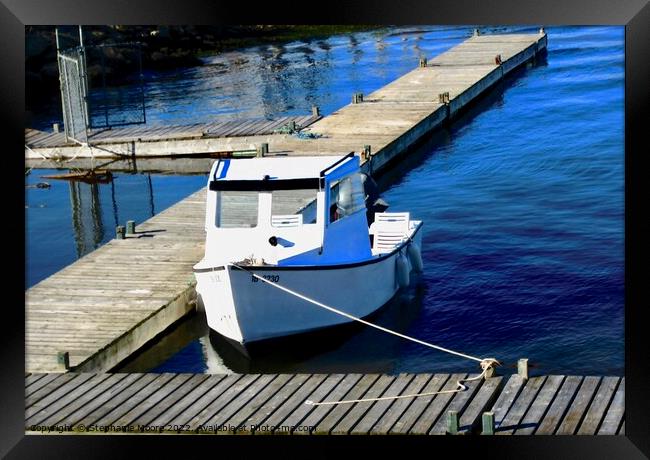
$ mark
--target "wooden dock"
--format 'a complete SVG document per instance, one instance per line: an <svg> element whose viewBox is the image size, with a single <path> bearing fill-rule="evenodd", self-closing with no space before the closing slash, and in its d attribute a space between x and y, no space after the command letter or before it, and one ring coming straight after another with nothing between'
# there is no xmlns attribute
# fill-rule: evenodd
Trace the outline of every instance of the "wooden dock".
<svg viewBox="0 0 650 460"><path fill-rule="evenodd" d="M136 234L123 240L113 240L26 291L25 304L26 326L26 372L97 372L110 370L194 308L190 302L195 294L191 266L203 257L205 191L200 191L138 226ZM269 154L308 155L337 154L370 149L371 156L363 156L365 171L378 172L397 156L406 152L428 133L455 117L461 110L514 69L529 61L546 48L546 34L486 35L474 36L393 82L322 119L305 118L304 123L311 123L300 132L317 134L323 137L305 139L288 134L268 134L263 136L233 137L251 127L241 124L237 131L212 130L213 136L182 138L176 133L151 132L151 137L127 137L125 131L115 139L108 131L102 145L92 147L96 155L98 150L138 156L248 150L259 141L269 142ZM87 146L26 148L26 155L81 157L91 154Z"/></svg>
<svg viewBox="0 0 650 460"><path fill-rule="evenodd" d="M237 434L399 434L592 435L625 434L624 399L625 378L609 377L548 375L524 379L518 374L468 382L466 391L413 398L315 406L305 404L306 399L318 402L405 395L454 389L458 380L468 374L231 374L227 375L187 374L120 374L69 373L65 374L27 374L25 381L25 431L30 434L91 433L152 433ZM493 424L483 424L486 416ZM459 423L453 423L452 410Z"/></svg>
<svg viewBox="0 0 650 460"><path fill-rule="evenodd" d="M244 121L238 127L203 124L180 127L164 127L147 130L146 125L105 131L90 137L90 146L66 145L61 133L47 133L31 130L26 132L25 158L72 158L112 156L156 156L218 153L255 150L261 143L269 143L269 154L311 155L362 152L367 144L373 156L373 167L378 169L386 162L407 149L429 132L455 117L460 111L513 70L531 60L547 47L547 36L541 29L539 34L476 35L418 67L418 62L414 62L415 69L382 88L369 94L323 118L304 117L296 122L304 127L303 132L321 136L313 139L304 139L288 134L273 134L273 125Z"/></svg>

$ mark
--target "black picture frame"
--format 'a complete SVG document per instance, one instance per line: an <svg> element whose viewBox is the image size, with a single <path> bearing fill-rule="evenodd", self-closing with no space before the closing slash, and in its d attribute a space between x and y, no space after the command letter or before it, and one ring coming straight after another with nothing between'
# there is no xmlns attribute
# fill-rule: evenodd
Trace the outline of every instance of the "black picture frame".
<svg viewBox="0 0 650 460"><path fill-rule="evenodd" d="M650 100L650 4L645 0L610 2L606 0L516 1L483 2L470 0L418 1L362 1L334 4L323 2L280 2L254 3L194 0L141 0L137 3L124 0L105 2L98 0L4 0L0 6L0 28L3 69L0 94L5 155L10 165L3 182L11 193L4 206L15 212L5 223L5 246L11 249L12 257L5 260L4 268L18 278L15 282L5 281L5 289L13 294L4 300L5 329L0 339L3 369L0 385L2 389L0 455L10 458L118 458L133 454L133 446L146 448L153 455L163 450L170 456L180 449L184 456L207 455L225 446L236 449L240 458L250 448L287 455L287 449L299 449L298 454L313 457L336 452L361 455L360 448L380 449L385 455L392 450L405 452L405 447L419 448L431 455L441 455L441 445L454 449L454 456L465 455L467 448L503 458L640 458L650 456L650 426L648 422L650 382L643 309L649 305L643 269L647 256L648 219L641 207L648 193L642 160L648 153L648 107ZM474 437L470 440L462 437L375 437L351 439L344 437L292 440L267 437L158 436L25 436L24 431L24 295L18 267L24 267L24 238L21 246L20 224L21 200L13 195L25 191L16 168L21 167L24 136L24 26L35 24L300 24L447 24L624 25L626 32L625 55L625 316L626 436Z"/></svg>

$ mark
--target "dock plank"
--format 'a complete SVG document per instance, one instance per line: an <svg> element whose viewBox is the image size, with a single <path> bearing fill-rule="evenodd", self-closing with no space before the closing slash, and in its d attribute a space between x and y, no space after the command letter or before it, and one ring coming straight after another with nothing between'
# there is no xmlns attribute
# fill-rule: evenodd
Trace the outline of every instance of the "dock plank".
<svg viewBox="0 0 650 460"><path fill-rule="evenodd" d="M418 397L413 397L411 398L404 398L396 400L390 406L386 413L382 416L370 430L370 434L383 434L388 433L397 421L407 409ZM430 374L417 374L402 393L404 395L424 393L423 389L425 386L434 375Z"/></svg>
<svg viewBox="0 0 650 460"><path fill-rule="evenodd" d="M583 381L576 396L563 419L555 434L564 435L562 434L570 435L575 434L577 429L589 406L601 381L601 377L591 376L587 376Z"/></svg>
<svg viewBox="0 0 650 460"><path fill-rule="evenodd" d="M525 380L520 376L514 373L508 380L503 390L495 402L491 410L494 414L495 430L499 428L519 393L525 384Z"/></svg>
<svg viewBox="0 0 650 460"><path fill-rule="evenodd" d="M325 416L314 427L312 434L330 434L334 427L353 407L352 403L340 404L333 406ZM380 374L366 374L356 381L347 393L336 401L362 399L369 389L379 378Z"/></svg>
<svg viewBox="0 0 650 460"><path fill-rule="evenodd" d="M536 435L550 435L554 434L575 394L583 379L581 376L568 376L565 379L550 407L535 432Z"/></svg>
<svg viewBox="0 0 650 460"><path fill-rule="evenodd" d="M227 406L242 393L252 385L260 376L260 374L234 374L228 376L188 408L184 410L182 414L177 415L172 421L175 425L189 425L190 431L195 431L211 417L217 414L222 409Z"/></svg>
<svg viewBox="0 0 650 460"><path fill-rule="evenodd" d="M407 408L390 429L389 433L394 434L407 434L422 414L437 395L430 396L423 396L416 398ZM435 374L426 384L420 393L434 393L438 391L447 383L450 378L450 374Z"/></svg>
<svg viewBox="0 0 650 460"><path fill-rule="evenodd" d="M598 431L598 435L613 435L617 434L617 431L623 420L625 408L625 378L623 377L620 382L613 399L609 407L601 425Z"/></svg>
<svg viewBox="0 0 650 460"><path fill-rule="evenodd" d="M378 420L382 419L385 413L397 400L382 400L374 403L372 407L356 424L351 431L352 434L365 434L371 431L371 430ZM414 377L412 374L406 374L404 373L397 376L390 386L382 396L383 397L399 396Z"/></svg>
<svg viewBox="0 0 650 460"><path fill-rule="evenodd" d="M603 377L602 381L593 400L588 409L577 432L578 435L595 435L602 421L606 411L613 397L620 380L620 377Z"/></svg>
<svg viewBox="0 0 650 460"><path fill-rule="evenodd" d="M534 400L530 408L524 417L518 428L513 433L517 435L529 435L534 433L550 406L564 380L564 376L558 375L550 375L547 379L542 388Z"/></svg>
<svg viewBox="0 0 650 460"><path fill-rule="evenodd" d="M191 389L191 391L181 398L172 406L150 422L150 425L163 427L169 424L173 423L177 425L184 421L183 418L191 417L240 379L243 375L235 374L229 375L211 375L205 380L198 385Z"/></svg>
<svg viewBox="0 0 650 460"><path fill-rule="evenodd" d="M353 403L352 407L330 432L333 434L349 434L355 425L373 406L376 402L370 401ZM377 398L382 396L395 379L395 376L387 375L384 374L379 377L363 396L361 399Z"/></svg>
<svg viewBox="0 0 650 460"><path fill-rule="evenodd" d="M481 385L477 393L471 400L469 404L459 416L459 433L465 434L474 432L480 425L483 412L487 411L489 407L493 404L503 383L503 376L494 376L485 380Z"/></svg>
<svg viewBox="0 0 650 460"><path fill-rule="evenodd" d="M495 433L496 435L507 434L513 434L518 427L520 422L530 407L548 378L545 376L537 376L529 379L525 384L522 390L517 397L503 419Z"/></svg>
<svg viewBox="0 0 650 460"><path fill-rule="evenodd" d="M291 398L312 376L312 374L297 374L276 392L273 396L258 407L256 411L249 415L245 421L240 426L249 432L253 432L285 402Z"/></svg>
<svg viewBox="0 0 650 460"><path fill-rule="evenodd" d="M313 426L302 422L311 412L315 410L317 406L309 405L304 400L302 404L298 405L294 411L286 418L282 421L282 425L291 427L290 431L280 431L277 433L288 434L289 432L292 434L309 434ZM344 374L329 374L321 384L307 396L308 400L316 401L321 400L327 396L344 378Z"/></svg>
<svg viewBox="0 0 650 460"><path fill-rule="evenodd" d="M265 404L285 386L294 376L289 374L281 374L276 376L274 380L267 384L264 389L257 394L244 406L240 410L233 414L226 420L222 423L235 427L235 429L239 429L246 420ZM250 431L250 426L247 430Z"/></svg>
<svg viewBox="0 0 650 460"><path fill-rule="evenodd" d="M467 389L451 395L451 400L444 410L448 411L452 410L457 412L460 418L461 418L472 399L482 385L483 383L483 379L479 379L463 383L467 388ZM427 434L445 434L447 431L447 422L446 417L439 417L433 426L427 432ZM468 376L471 378L477 377L478 374ZM469 424L475 424L474 419Z"/></svg>
<svg viewBox="0 0 650 460"><path fill-rule="evenodd" d="M411 434L427 434L444 413L445 409L456 393L442 393L436 395L430 403L424 410L417 420L407 433ZM452 374L439 391L446 391L455 390L459 387L457 384L458 380L466 378L468 374ZM421 402L425 404L426 400Z"/></svg>

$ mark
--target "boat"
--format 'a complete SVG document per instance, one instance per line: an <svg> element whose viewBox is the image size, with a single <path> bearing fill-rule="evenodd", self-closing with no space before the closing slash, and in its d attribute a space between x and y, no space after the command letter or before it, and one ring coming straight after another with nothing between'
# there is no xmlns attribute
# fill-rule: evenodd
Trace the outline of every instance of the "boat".
<svg viewBox="0 0 650 460"><path fill-rule="evenodd" d="M220 159L213 164L208 180L205 221L205 256L193 268L196 280L196 290L205 311L208 327L235 344L265 343L270 339L283 338L343 324L376 312L410 283L412 270L422 271L421 243L423 222L410 219L409 212L385 212L385 204L366 193L373 180L360 172L360 159L352 152L346 155L303 157L264 157L244 159ZM322 308L318 303L345 312L347 316Z"/></svg>

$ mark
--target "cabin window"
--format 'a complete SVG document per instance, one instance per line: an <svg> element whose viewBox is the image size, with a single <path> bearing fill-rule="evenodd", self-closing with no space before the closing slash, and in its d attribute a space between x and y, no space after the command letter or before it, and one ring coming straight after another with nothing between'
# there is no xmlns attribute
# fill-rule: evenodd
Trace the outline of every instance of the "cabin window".
<svg viewBox="0 0 650 460"><path fill-rule="evenodd" d="M287 223L281 223L284 221L275 217L286 216L301 215L303 224L311 224L316 223L317 215L316 208L317 210L317 189L298 189L296 190L273 190L272 195L271 211L272 217L272 222L274 226L287 226L291 222L296 222L292 219L287 219Z"/></svg>
<svg viewBox="0 0 650 460"><path fill-rule="evenodd" d="M329 214L331 223L353 214L365 208L365 196L362 184L358 175L352 175L330 185L330 205Z"/></svg>
<svg viewBox="0 0 650 460"><path fill-rule="evenodd" d="M258 211L259 203L258 192L254 191L217 191L216 201L215 226L221 228L251 228L257 226L258 218Z"/></svg>

